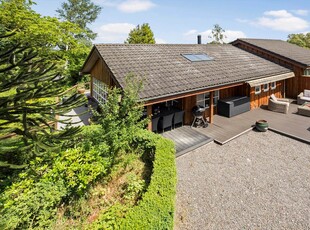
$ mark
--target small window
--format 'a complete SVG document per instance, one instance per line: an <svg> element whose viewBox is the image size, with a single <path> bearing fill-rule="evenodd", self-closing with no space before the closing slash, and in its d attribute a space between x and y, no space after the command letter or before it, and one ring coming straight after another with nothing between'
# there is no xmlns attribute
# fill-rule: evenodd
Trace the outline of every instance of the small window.
<svg viewBox="0 0 310 230"><path fill-rule="evenodd" d="M261 86L255 86L255 94L260 94L261 92Z"/></svg>
<svg viewBox="0 0 310 230"><path fill-rule="evenodd" d="M269 87L273 90L276 89L276 82L271 82L271 86Z"/></svg>
<svg viewBox="0 0 310 230"><path fill-rule="evenodd" d="M304 74L302 75L306 76L310 76L310 69L305 69L304 72Z"/></svg>
<svg viewBox="0 0 310 230"><path fill-rule="evenodd" d="M264 84L263 87L263 91L265 92L269 91L269 84L267 83L268 84Z"/></svg>
<svg viewBox="0 0 310 230"><path fill-rule="evenodd" d="M210 92L208 92L203 94L197 95L196 101L197 99L197 103L196 104L201 106L204 107L209 108L210 104ZM213 100L213 106L216 106L219 99L219 91L217 90L218 91L214 91Z"/></svg>

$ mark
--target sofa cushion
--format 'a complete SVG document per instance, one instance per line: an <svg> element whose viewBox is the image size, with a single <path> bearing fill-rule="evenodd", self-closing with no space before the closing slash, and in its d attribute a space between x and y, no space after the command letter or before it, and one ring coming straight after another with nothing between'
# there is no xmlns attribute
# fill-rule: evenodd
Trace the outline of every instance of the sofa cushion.
<svg viewBox="0 0 310 230"><path fill-rule="evenodd" d="M307 97L304 96L300 97L301 100L310 101L310 97Z"/></svg>
<svg viewBox="0 0 310 230"><path fill-rule="evenodd" d="M305 88L304 93L304 95L302 96L309 97L310 97L310 90L306 90Z"/></svg>
<svg viewBox="0 0 310 230"><path fill-rule="evenodd" d="M270 97L273 101L277 101L277 99L273 93Z"/></svg>

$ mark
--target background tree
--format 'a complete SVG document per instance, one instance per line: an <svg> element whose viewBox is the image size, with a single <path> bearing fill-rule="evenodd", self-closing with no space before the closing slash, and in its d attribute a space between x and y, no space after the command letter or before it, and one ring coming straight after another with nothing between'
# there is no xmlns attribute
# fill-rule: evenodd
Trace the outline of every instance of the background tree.
<svg viewBox="0 0 310 230"><path fill-rule="evenodd" d="M96 35L88 26L90 24L95 21L100 13L102 8L89 0L68 0L68 2L66 2L62 3L62 8L57 9L56 11L59 15L60 18L66 21L77 24L83 31L83 33L77 34L76 37L83 38L84 38L89 41L95 39Z"/></svg>
<svg viewBox="0 0 310 230"><path fill-rule="evenodd" d="M68 22L60 22L57 18L49 17L43 17L31 9L32 1L22 0L8 0L0 2L0 23L6 31L15 31L14 36L10 38L11 41L28 46L36 47L39 56L45 58L53 63L64 67L65 62L71 54L65 51L62 47L68 46L73 53L85 48L85 45L75 38L73 35L81 32L82 30L75 24Z"/></svg>
<svg viewBox="0 0 310 230"><path fill-rule="evenodd" d="M136 28L135 28L131 30L125 43L132 44L155 44L155 40L154 35L148 23L145 23L140 26L141 25L137 25Z"/></svg>
<svg viewBox="0 0 310 230"><path fill-rule="evenodd" d="M81 68L87 56L90 51L92 44L92 40L98 35L92 31L88 26L96 20L101 11L101 7L95 4L90 0L69 0L66 2L62 3L62 7L56 10L59 16L59 18L65 21L76 24L81 29L78 33L74 33L74 37L77 39L78 43L83 44L79 49L73 49L69 46L62 47L63 50L67 51L68 55L67 59L66 66L67 73L71 76L72 80L72 84L75 84L82 79L79 74Z"/></svg>
<svg viewBox="0 0 310 230"><path fill-rule="evenodd" d="M213 29L212 30L211 34L213 34L208 37L214 39L209 43L212 44L222 44L224 43L223 39L227 37L224 35L225 31L225 30L220 27L219 24L215 24Z"/></svg>
<svg viewBox="0 0 310 230"><path fill-rule="evenodd" d="M306 34L301 33L299 34L289 34L288 36L288 40L286 40L290 43L295 44L302 47L307 48L309 48L310 50L310 33L306 33Z"/></svg>

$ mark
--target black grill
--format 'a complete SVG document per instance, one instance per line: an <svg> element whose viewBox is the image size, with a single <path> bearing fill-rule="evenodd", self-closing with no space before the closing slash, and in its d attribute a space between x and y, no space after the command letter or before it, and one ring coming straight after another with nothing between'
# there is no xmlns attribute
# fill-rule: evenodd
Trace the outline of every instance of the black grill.
<svg viewBox="0 0 310 230"><path fill-rule="evenodd" d="M205 108L201 106L196 106L194 107L193 107L192 111L194 116L196 117L203 116L203 114L206 109L207 108Z"/></svg>
<svg viewBox="0 0 310 230"><path fill-rule="evenodd" d="M207 127L208 125L205 119L204 118L204 112L206 109L206 108L198 105L192 108L192 112L194 116L194 119L192 123L191 127L195 126L198 127L202 126L203 127Z"/></svg>

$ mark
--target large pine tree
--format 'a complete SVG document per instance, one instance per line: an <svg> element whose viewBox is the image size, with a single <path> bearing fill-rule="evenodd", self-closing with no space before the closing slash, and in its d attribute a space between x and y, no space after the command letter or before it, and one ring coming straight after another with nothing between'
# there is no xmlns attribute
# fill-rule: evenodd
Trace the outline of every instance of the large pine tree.
<svg viewBox="0 0 310 230"><path fill-rule="evenodd" d="M66 78L62 77L57 66L54 65L44 57L39 56L36 48L23 43L18 43L14 37L17 33L13 31L7 32L6 29L0 26L0 132L0 168L2 176L12 168L27 164L31 160L38 156L47 161L50 153L62 148L72 136L79 131L79 128L70 127L64 130L59 131L54 129L54 123L57 115L63 115L75 107L81 106L85 101L84 96L78 95L73 95L64 102L59 102L55 99L65 90ZM14 137L8 137L11 133Z"/></svg>

